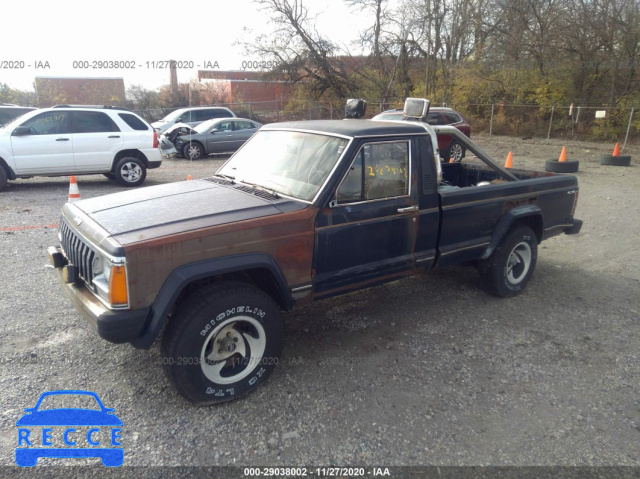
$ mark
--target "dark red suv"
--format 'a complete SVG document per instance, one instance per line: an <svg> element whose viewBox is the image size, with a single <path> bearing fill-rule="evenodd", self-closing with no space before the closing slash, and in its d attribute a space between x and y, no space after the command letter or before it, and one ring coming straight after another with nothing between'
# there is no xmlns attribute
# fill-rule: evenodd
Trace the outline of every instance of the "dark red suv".
<svg viewBox="0 0 640 479"><path fill-rule="evenodd" d="M423 121L431 125L448 125L456 127L470 138L471 132L471 128L467 121L463 118L461 114L449 108L441 107L431 107L428 114L425 118L419 119L403 116L403 109L394 109L385 111L373 117L372 120L380 120ZM459 162L466 155L466 150L464 146L449 135L443 134L438 134L438 146L441 156L444 161L448 161L452 157L455 162Z"/></svg>

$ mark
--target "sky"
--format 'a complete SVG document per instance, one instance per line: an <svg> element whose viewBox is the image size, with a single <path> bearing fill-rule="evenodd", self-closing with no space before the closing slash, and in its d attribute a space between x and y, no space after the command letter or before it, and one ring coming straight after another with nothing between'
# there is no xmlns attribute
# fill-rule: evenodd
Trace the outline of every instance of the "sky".
<svg viewBox="0 0 640 479"><path fill-rule="evenodd" d="M123 77L126 87L139 84L151 90L169 82L168 59L179 61L178 82L186 82L197 77L197 69L241 70L252 64L268 60L245 54L242 47L234 43L274 31L268 14L260 10L252 0L173 0L109 0L105 1L77 0L40 0L18 1L12 0L3 5L3 46L0 52L0 82L21 90L32 90L35 76L74 77ZM372 19L363 20L361 11L346 6L342 0L327 0L323 2L303 1L315 18L318 30L337 43L349 45ZM113 61L121 67L113 70Z"/></svg>

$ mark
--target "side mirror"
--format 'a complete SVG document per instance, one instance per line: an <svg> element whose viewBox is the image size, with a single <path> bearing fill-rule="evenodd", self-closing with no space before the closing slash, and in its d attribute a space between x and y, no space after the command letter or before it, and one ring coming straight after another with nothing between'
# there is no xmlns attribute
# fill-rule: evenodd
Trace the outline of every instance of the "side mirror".
<svg viewBox="0 0 640 479"><path fill-rule="evenodd" d="M29 135L31 134L31 130L29 127L23 126L18 126L13 132L13 136L22 136Z"/></svg>
<svg viewBox="0 0 640 479"><path fill-rule="evenodd" d="M177 118L174 122L174 123L178 124L176 123L181 123L183 121L181 117Z"/></svg>

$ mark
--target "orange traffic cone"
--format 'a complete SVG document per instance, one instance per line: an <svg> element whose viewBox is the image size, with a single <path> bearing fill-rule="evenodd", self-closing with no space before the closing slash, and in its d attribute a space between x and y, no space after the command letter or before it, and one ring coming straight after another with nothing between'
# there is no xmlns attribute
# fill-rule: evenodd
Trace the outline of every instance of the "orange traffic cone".
<svg viewBox="0 0 640 479"><path fill-rule="evenodd" d="M192 180L192 176L190 175L188 175L187 178L188 181Z"/></svg>
<svg viewBox="0 0 640 479"><path fill-rule="evenodd" d="M454 163L454 159L452 156L449 160L449 163Z"/></svg>
<svg viewBox="0 0 640 479"><path fill-rule="evenodd" d="M617 157L615 156L620 156L620 147L619 143L616 143L614 149L612 156Z"/></svg>
<svg viewBox="0 0 640 479"><path fill-rule="evenodd" d="M79 190L75 176L71 176L70 179L68 202L73 202L80 199L80 195Z"/></svg>
<svg viewBox="0 0 640 479"><path fill-rule="evenodd" d="M512 154L511 150L508 154L505 164L505 168L511 168L513 167Z"/></svg>
<svg viewBox="0 0 640 479"><path fill-rule="evenodd" d="M567 161L566 154L566 147L563 146L561 153L559 157L558 162L565 162Z"/></svg>

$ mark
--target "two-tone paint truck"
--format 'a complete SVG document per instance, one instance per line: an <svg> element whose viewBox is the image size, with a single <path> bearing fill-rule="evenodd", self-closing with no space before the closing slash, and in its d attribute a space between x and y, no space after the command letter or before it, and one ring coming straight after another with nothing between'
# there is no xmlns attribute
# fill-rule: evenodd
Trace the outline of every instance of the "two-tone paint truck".
<svg viewBox="0 0 640 479"><path fill-rule="evenodd" d="M270 376L282 351L284 328L280 310L452 265L467 263L477 266L480 286L490 294L507 297L521 293L534 273L539 242L557 234L578 234L582 221L573 218L579 192L575 176L502 168L454 127L432 127L420 122L383 122L356 119L290 122L265 125L210 178L160 185L65 204L59 230L60 246L49 247L49 256L69 297L103 339L118 343L128 342L138 348L149 348L162 331L161 355L166 373L180 394L193 403L210 404L234 399L256 388ZM436 133L454 134L481 162L440 163ZM428 113L428 101L410 101L405 108L406 115L423 116Z"/></svg>

